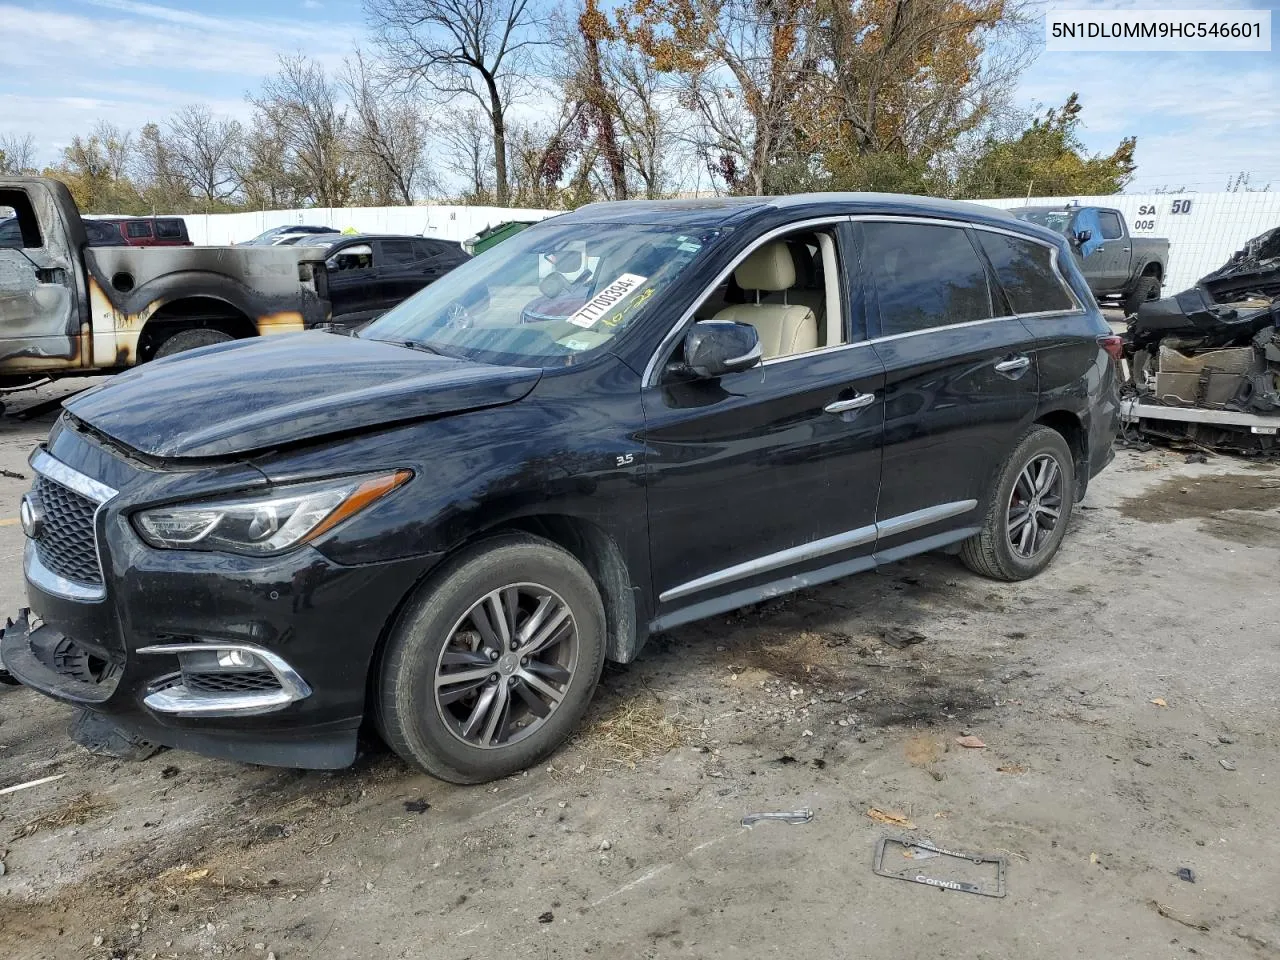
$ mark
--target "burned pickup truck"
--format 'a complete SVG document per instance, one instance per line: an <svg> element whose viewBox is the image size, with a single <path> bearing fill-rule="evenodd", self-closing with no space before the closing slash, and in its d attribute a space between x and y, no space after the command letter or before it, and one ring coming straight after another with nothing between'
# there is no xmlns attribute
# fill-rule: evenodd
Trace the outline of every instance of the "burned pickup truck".
<svg viewBox="0 0 1280 960"><path fill-rule="evenodd" d="M11 208L17 227L15 242L0 245L0 384L18 384L37 378L108 372L192 348L251 336L303 330L327 324L331 318L323 250L304 247L178 247L160 248L90 245L77 206L63 183L47 178L4 178L0 180L0 208Z"/></svg>
<svg viewBox="0 0 1280 960"><path fill-rule="evenodd" d="M1254 455L1280 455L1280 250L1279 227L1249 241L1220 268L1200 279L1195 287L1168 298L1143 304L1128 322L1125 350L1130 366L1129 396L1123 401L1122 418L1146 434Z"/></svg>

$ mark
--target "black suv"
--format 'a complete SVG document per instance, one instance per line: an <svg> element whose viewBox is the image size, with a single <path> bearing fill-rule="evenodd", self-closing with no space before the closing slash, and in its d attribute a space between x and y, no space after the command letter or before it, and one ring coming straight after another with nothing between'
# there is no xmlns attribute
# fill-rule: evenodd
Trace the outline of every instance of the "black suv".
<svg viewBox="0 0 1280 960"><path fill-rule="evenodd" d="M22 503L30 613L3 634L3 662L21 682L109 719L133 737L256 763L333 768L351 763L366 718L401 756L450 781L478 782L519 771L562 743L584 712L606 659L631 661L651 633L929 550L950 550L983 575L1015 581L1040 572L1060 547L1074 503L1110 457L1118 403L1113 357L1118 348L1060 236L982 206L892 196L837 195L595 204L537 225L446 275L351 338L317 332L230 343L151 363L75 397L31 462L37 481Z"/></svg>

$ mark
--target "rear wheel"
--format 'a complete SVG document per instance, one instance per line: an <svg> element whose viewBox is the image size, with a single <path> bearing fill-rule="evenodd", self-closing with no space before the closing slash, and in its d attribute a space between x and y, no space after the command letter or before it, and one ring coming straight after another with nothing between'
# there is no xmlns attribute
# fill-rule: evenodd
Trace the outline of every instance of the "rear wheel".
<svg viewBox="0 0 1280 960"><path fill-rule="evenodd" d="M459 555L410 602L390 637L380 670L377 704L379 726L386 741L399 755L437 777L456 783L480 783L514 773L544 758L570 735L585 711L601 674L606 644L603 606L594 582L576 558L547 541L521 533L486 540Z"/></svg>
<svg viewBox="0 0 1280 960"><path fill-rule="evenodd" d="M227 342L235 339L232 335L222 330L211 328L190 328L173 333L163 339L155 351L153 358L158 359L196 348Z"/></svg>
<svg viewBox="0 0 1280 960"><path fill-rule="evenodd" d="M1074 466L1070 449L1062 435L1049 427L1034 427L1018 444L1002 466L982 530L961 545L960 558L973 571L991 578L1012 581L1027 579L1041 572L1050 562L1061 544L1072 510L1075 489Z"/></svg>
<svg viewBox="0 0 1280 960"><path fill-rule="evenodd" d="M1147 301L1157 299L1161 290L1161 281L1159 277L1152 275L1143 275L1137 282L1132 290L1124 297L1122 305L1125 316L1131 316L1136 314L1140 306Z"/></svg>

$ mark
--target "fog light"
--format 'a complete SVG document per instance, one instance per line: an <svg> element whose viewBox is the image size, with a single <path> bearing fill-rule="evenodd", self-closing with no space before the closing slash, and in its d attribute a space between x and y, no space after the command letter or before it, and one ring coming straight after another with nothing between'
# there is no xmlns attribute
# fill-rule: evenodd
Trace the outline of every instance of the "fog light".
<svg viewBox="0 0 1280 960"><path fill-rule="evenodd" d="M257 665L257 660L253 655L238 649L219 651L217 658L218 666L229 668L243 668Z"/></svg>

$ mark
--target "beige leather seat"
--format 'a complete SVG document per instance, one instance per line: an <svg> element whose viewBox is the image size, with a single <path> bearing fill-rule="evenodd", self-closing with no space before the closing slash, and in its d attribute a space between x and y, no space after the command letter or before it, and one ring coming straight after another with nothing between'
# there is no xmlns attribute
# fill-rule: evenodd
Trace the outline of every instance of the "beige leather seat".
<svg viewBox="0 0 1280 960"><path fill-rule="evenodd" d="M758 302L730 306L716 314L716 319L752 324L757 330L765 359L796 354L816 349L819 345L819 326L813 310L801 304ZM792 254L785 243L779 241L763 245L748 256L734 271L734 279L743 290L759 294L787 291L796 284L796 272Z"/></svg>

